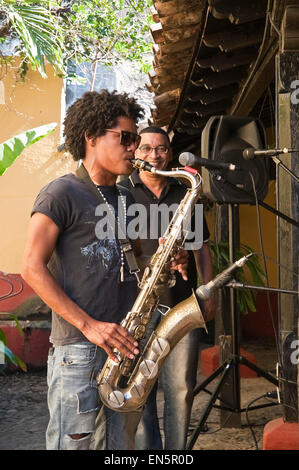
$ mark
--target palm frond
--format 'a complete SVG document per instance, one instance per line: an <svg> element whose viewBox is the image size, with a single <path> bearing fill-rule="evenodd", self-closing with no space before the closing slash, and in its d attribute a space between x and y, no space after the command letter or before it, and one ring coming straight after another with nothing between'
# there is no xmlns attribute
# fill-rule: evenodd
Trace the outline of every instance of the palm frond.
<svg viewBox="0 0 299 470"><path fill-rule="evenodd" d="M45 63L45 59L57 70L63 71L63 65L62 42L60 32L49 10L43 6L37 5L31 5L14 3L12 4L7 4L5 9L16 34L21 42L22 50L33 68L37 68L43 77L46 78Z"/></svg>

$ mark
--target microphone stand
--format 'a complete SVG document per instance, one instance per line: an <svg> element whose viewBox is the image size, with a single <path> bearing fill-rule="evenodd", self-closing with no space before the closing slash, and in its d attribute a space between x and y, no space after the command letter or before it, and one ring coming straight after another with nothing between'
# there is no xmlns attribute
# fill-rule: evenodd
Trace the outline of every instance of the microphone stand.
<svg viewBox="0 0 299 470"><path fill-rule="evenodd" d="M202 391L212 395L203 413L186 446L187 451L192 449L200 433L206 431L205 426L206 421L213 407L233 413L239 414L244 411L263 408L276 405L279 403L272 403L249 407L245 408L241 408L240 389L240 365L245 365L278 388L279 382L277 378L249 361L245 357L240 355L239 332L239 316L236 303L235 288L248 288L279 292L298 296L298 292L259 286L251 286L235 282L231 282L226 285L230 290L231 335L232 340L231 351L231 356L227 359L205 380L195 389L193 395L194 397ZM236 246L236 238L234 229L235 219L236 218L232 203L228 203L229 223L229 251L230 263L233 263ZM228 404L219 396L223 387L228 384L227 383L229 373L231 378L231 387L232 403ZM298 227L299 223L285 215L258 199L258 203L263 207L289 222L293 225ZM298 177L291 172L278 158L272 157L276 164L281 166L286 171L298 182ZM213 393L206 389L209 384L221 374L220 380ZM224 405L215 405L217 399ZM234 185L226 181L227 185L236 188ZM250 194L245 191L238 188L241 193Z"/></svg>
<svg viewBox="0 0 299 470"><path fill-rule="evenodd" d="M193 395L194 397L202 391L208 393L211 397L202 415L187 444L186 449L191 450L201 432L205 432L205 423L213 407L236 414L249 410L258 409L276 405L279 403L272 403L249 407L241 409L240 377L240 365L246 366L271 383L277 388L279 384L278 379L270 373L265 371L249 361L245 357L240 355L239 330L239 314L237 310L236 298L234 290L235 284L232 285L226 284L230 289L231 336L232 340L231 351L230 357L223 362L215 371L194 390ZM233 203L228 203L229 215L229 251L230 263L234 262L234 254L236 247L236 240L234 226L236 216L234 212ZM227 403L219 396L222 390L227 384L230 376L232 403ZM205 388L218 376L221 375L220 379L213 393ZM218 398L221 405L214 404ZM260 288L263 290L272 290L272 288ZM259 288L257 285L253 287ZM295 292L291 291L292 295Z"/></svg>
<svg viewBox="0 0 299 470"><path fill-rule="evenodd" d="M271 158L275 163L278 167L279 166L285 170L297 183L299 182L299 178L286 166L284 164L280 159L275 156Z"/></svg>
<svg viewBox="0 0 299 470"><path fill-rule="evenodd" d="M282 213L276 209L270 206L261 200L257 199L258 204L270 212L285 220L289 223L296 227L299 227L299 222ZM224 180L220 174L216 174L212 175L217 179L218 183L224 183L231 188L238 191L241 195L251 196L252 198L252 194L240 188L226 180Z"/></svg>
<svg viewBox="0 0 299 470"><path fill-rule="evenodd" d="M229 282L231 283L226 284L226 287L230 287L235 289L237 288L248 289L259 290L277 292L281 293L294 295L298 295L299 293L298 291L295 291L277 288L260 286L250 285L234 281Z"/></svg>

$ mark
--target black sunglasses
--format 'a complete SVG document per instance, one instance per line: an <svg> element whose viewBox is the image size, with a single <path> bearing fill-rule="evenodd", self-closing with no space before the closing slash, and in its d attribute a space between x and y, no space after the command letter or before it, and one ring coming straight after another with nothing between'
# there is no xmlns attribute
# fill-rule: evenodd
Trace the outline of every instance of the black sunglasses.
<svg viewBox="0 0 299 470"><path fill-rule="evenodd" d="M140 143L141 139L141 136L132 132L121 130L122 131L118 131L110 129L105 129L105 131L112 132L116 133L120 135L120 144L127 147L131 145L133 143L138 147Z"/></svg>

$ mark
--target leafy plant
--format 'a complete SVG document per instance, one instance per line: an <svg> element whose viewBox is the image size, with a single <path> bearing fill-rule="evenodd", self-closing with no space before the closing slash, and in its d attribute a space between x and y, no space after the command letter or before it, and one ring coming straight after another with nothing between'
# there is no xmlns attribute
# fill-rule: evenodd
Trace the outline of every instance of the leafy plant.
<svg viewBox="0 0 299 470"><path fill-rule="evenodd" d="M264 285L265 274L260 265L257 254L253 254L248 260L244 267L238 269L235 275L235 281L246 284L250 284L253 280L254 285ZM210 244L214 273L215 276L224 270L230 265L229 254L229 246L228 242L222 242L216 243L212 240ZM241 313L247 314L249 310L253 312L256 312L255 301L255 293L249 289L236 289L236 300ZM240 249L236 251L236 259L240 258L253 252L253 250L248 246L244 244L240 244ZM247 267L252 278L252 280L247 278L245 267Z"/></svg>
<svg viewBox="0 0 299 470"><path fill-rule="evenodd" d="M17 51L22 58L21 70L24 75L28 67L29 62L33 69L37 69L44 78L46 78L45 59L52 64L57 74L63 72L63 56L62 52L63 46L63 40L60 28L57 28L57 23L47 7L49 3L44 1L38 2L0 0L0 9L2 16L6 16L8 22L10 27L6 31L6 35L19 40Z"/></svg>
<svg viewBox="0 0 299 470"><path fill-rule="evenodd" d="M27 372L27 367L25 363L8 348L7 343L6 335L2 329L0 329L0 365L1 365L7 361L10 362L16 366L21 368L24 372ZM20 335L23 335L24 333L18 320L16 316L12 315L12 317L16 323L17 328Z"/></svg>
<svg viewBox="0 0 299 470"><path fill-rule="evenodd" d="M0 175L3 175L7 169L15 160L22 152L23 150L44 137L52 133L57 125L57 123L51 123L28 130L0 144Z"/></svg>
<svg viewBox="0 0 299 470"><path fill-rule="evenodd" d="M152 21L149 8L152 4L152 0L44 0L36 1L0 0L0 43L7 37L11 39L18 38L18 53L22 57L21 70L21 75L25 75L29 64L40 72L42 76L46 77L45 60L52 64L56 73L60 75L74 77L74 72L68 72L68 63L90 62L94 64L114 65L122 60L135 61L141 65L141 69L144 73L150 68L149 59L151 55L151 42L149 37L148 24Z"/></svg>

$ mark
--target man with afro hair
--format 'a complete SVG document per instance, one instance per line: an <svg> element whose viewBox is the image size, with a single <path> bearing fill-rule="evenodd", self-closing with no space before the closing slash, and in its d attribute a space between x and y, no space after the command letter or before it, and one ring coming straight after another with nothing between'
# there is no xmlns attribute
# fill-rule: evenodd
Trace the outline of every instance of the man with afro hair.
<svg viewBox="0 0 299 470"><path fill-rule="evenodd" d="M117 237L104 238L98 225L103 218L103 211L99 211L99 206L109 211L113 207L117 218L117 209L126 213L126 206L131 202L130 195L125 189L119 189L116 184L118 175L129 175L133 170L131 162L139 142L135 124L144 112L136 101L125 93L87 92L67 109L64 125L65 146L76 162L82 159L81 172L67 174L52 181L40 191L33 206L23 261L22 275L25 280L52 310L52 327L50 340L53 345L50 349L48 360L48 402L50 417L46 437L46 449L78 450L90 448L97 413L101 406L96 385L96 377L106 360L107 356L115 360L114 347L132 360L139 352L137 342L119 323L130 309L137 295L137 284L135 276L131 274ZM107 409L102 420L106 430L106 449L133 449L135 431L140 417L138 413L117 413ZM90 183L96 190L96 194L90 189Z"/></svg>

